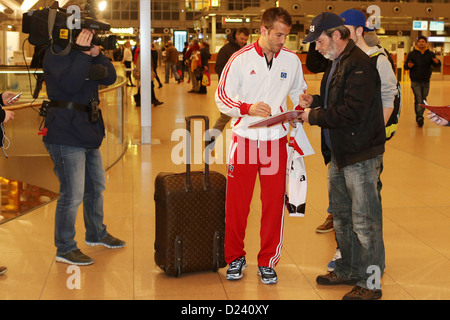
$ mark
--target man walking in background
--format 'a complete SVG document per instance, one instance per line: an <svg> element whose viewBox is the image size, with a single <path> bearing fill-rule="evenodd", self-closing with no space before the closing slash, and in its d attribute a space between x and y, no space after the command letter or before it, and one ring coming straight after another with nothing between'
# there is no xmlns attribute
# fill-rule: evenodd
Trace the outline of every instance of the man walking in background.
<svg viewBox="0 0 450 320"><path fill-rule="evenodd" d="M427 44L427 38L424 36L419 36L415 47L408 55L404 64L404 69L410 71L411 86L415 100L415 109L416 121L419 127L423 127L424 119L423 115L424 111L424 108L420 106L427 98L429 92L430 82L432 71L431 66L440 67L441 63L439 59L437 59L435 53L429 50Z"/></svg>
<svg viewBox="0 0 450 320"><path fill-rule="evenodd" d="M169 83L169 81L171 71L174 76L177 83L181 83L181 78L178 73L177 68L179 51L173 46L172 40L167 42L166 53L166 57L165 78L165 83Z"/></svg>

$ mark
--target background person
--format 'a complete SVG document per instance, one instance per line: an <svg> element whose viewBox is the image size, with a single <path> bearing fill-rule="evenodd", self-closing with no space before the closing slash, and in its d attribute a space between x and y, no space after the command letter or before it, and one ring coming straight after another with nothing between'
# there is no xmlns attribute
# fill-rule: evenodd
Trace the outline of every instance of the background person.
<svg viewBox="0 0 450 320"><path fill-rule="evenodd" d="M435 53L429 50L427 43L427 38L424 36L419 36L416 44L413 50L408 54L404 64L404 69L410 71L409 75L411 80L411 86L414 96L415 101L414 104L416 121L419 127L423 127L424 120L423 116L424 108L419 104L423 104L426 100L429 92L430 80L432 73L432 66L436 67L440 67L441 63L439 59L437 59Z"/></svg>
<svg viewBox="0 0 450 320"><path fill-rule="evenodd" d="M211 56L210 53L209 44L204 41L200 43L200 55L202 71L200 81L199 79L200 85L200 87L198 93L201 94L206 94L207 92L207 88L202 82L202 76L206 73L204 72L209 72L209 60Z"/></svg>
<svg viewBox="0 0 450 320"><path fill-rule="evenodd" d="M124 52L122 62L125 66L125 70L127 79L129 80L129 84L127 86L135 87L134 83L133 85L132 76L132 69L133 55L131 49L131 45L129 41L127 41L124 45Z"/></svg>
<svg viewBox="0 0 450 320"><path fill-rule="evenodd" d="M178 83L182 82L177 70L179 52L177 50L173 45L172 41L168 41L166 47L166 51L165 49L166 55L165 76L165 84L169 83L169 80L171 72L174 76L177 83Z"/></svg>
<svg viewBox="0 0 450 320"><path fill-rule="evenodd" d="M227 36L228 43L223 46L219 51L216 59L215 72L218 74L219 82L223 69L230 58L234 53L246 45L250 34L249 28L242 27L234 31ZM221 112L219 118L217 119L213 128L218 130L223 131L225 127L232 118Z"/></svg>

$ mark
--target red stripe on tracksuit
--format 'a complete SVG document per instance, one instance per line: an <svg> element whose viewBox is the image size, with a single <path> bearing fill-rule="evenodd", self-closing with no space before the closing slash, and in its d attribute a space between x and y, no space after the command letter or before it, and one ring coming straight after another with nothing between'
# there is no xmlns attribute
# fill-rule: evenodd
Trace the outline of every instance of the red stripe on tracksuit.
<svg viewBox="0 0 450 320"><path fill-rule="evenodd" d="M241 256L245 256L244 244L245 232L257 174L260 181L262 210L260 232L260 250L258 256L258 266L266 266L274 268L279 260L282 247L284 222L284 203L286 176L286 166L287 158L286 137L272 141L260 141L247 139L234 134L229 154L227 188L225 246L225 259L228 264Z"/></svg>
<svg viewBox="0 0 450 320"><path fill-rule="evenodd" d="M242 103L243 102L237 102L228 96L225 90L225 86L226 84L227 78L231 63L242 53L253 49L254 45L252 44L244 47L239 50L233 54L227 62L227 63L222 73L221 79L220 79L217 91L220 99L224 104L230 108L235 107L241 108L240 107Z"/></svg>

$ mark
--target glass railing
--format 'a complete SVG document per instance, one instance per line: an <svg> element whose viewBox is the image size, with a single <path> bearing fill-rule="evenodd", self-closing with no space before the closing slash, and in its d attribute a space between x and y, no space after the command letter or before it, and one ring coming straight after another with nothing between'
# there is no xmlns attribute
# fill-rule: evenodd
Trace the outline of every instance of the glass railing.
<svg viewBox="0 0 450 320"><path fill-rule="evenodd" d="M4 108L15 111L15 119L4 124L5 136L5 155L0 150L0 179L2 206L2 210L0 214L0 223L29 211L58 197L59 184L53 170L53 164L42 142L42 136L37 134L43 124L43 118L38 114L42 101L46 99L46 93L45 82L35 100L33 96L37 75L42 75L42 71L29 73L25 67L15 67L13 68L0 68L0 84L1 92L8 90L15 92L23 92L17 105ZM113 85L99 89L100 106L105 124L106 136L100 148L102 154L104 166L106 170L119 160L127 149L128 143L126 136L126 108L128 99L126 97L126 79L122 76L118 76L117 80Z"/></svg>

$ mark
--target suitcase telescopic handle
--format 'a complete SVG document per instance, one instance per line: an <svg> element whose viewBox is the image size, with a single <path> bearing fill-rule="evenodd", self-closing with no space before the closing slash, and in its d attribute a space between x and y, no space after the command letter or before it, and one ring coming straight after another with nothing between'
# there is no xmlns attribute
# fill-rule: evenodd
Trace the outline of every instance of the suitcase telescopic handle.
<svg viewBox="0 0 450 320"><path fill-rule="evenodd" d="M193 190L191 178L190 162L191 152L191 142L190 138L191 128L191 121L195 119L199 119L205 121L205 141L206 139L204 153L205 164L204 185L205 190L210 190L209 171L209 164L207 156L207 151L208 153L207 147L211 140L209 129L209 117L202 115L193 115L185 117L186 125L186 129L189 135L186 140L186 153L187 151L186 160L186 189L188 193Z"/></svg>

